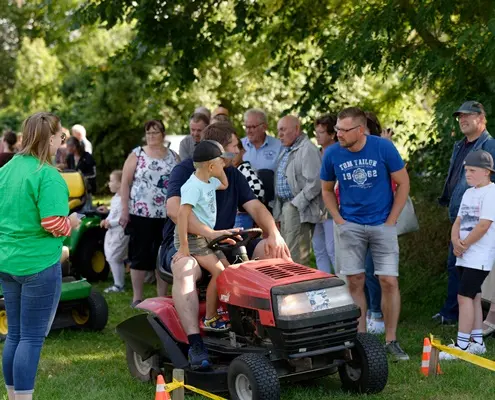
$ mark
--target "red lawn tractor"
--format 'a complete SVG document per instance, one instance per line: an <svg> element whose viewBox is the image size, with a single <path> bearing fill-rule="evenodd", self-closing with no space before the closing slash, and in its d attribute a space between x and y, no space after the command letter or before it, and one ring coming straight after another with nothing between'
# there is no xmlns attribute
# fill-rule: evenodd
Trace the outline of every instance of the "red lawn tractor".
<svg viewBox="0 0 495 400"><path fill-rule="evenodd" d="M231 323L231 330L225 333L203 332L203 339L212 360L212 368L205 370L191 369L187 359L188 341L171 297L154 298L143 301L137 308L147 312L130 318L117 326L117 332L126 343L128 364L131 374L142 381L151 381L160 373L170 380L174 368L185 369L185 383L213 393L230 393L230 398L237 400L279 400L281 384L315 379L338 373L345 390L358 393L375 393L383 391L388 379L388 364L384 346L373 335L357 333L359 309L353 302L343 281L335 276L298 264L279 259L249 261L246 254L246 244L263 233L258 229L250 229L231 236L224 236L210 243L211 249L233 251L242 261L227 268L217 279L218 298ZM205 270L203 279L197 283L200 306L199 321L205 315L205 291L208 281ZM164 279L173 284L173 276L159 264L159 271ZM237 240L235 245L220 243L227 238Z"/></svg>

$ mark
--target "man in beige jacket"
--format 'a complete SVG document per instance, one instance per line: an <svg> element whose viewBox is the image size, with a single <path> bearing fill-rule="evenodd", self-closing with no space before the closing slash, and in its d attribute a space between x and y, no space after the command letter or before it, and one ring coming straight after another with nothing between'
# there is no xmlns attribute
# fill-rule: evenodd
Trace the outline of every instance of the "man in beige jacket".
<svg viewBox="0 0 495 400"><path fill-rule="evenodd" d="M278 158L275 174L275 198L273 212L274 219L280 222L281 233L288 246L294 261L304 265L309 265L311 238L315 224L321 221L323 206L319 176L321 165L321 155L318 149L301 130L301 124L298 118L293 116L284 116L277 124L278 135L283 147Z"/></svg>

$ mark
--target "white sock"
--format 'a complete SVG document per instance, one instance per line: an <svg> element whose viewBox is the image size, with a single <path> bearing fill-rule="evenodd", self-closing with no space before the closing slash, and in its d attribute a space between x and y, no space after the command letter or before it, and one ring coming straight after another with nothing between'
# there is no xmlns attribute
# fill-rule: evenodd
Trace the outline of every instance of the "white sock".
<svg viewBox="0 0 495 400"><path fill-rule="evenodd" d="M114 285L119 287L122 288L125 286L125 266L123 262L121 261L108 260L113 277L114 281Z"/></svg>
<svg viewBox="0 0 495 400"><path fill-rule="evenodd" d="M468 333L464 333L459 331L457 337L457 341L456 345L463 350L465 350L468 348L470 341L470 337L472 336Z"/></svg>
<svg viewBox="0 0 495 400"><path fill-rule="evenodd" d="M471 337L472 341L482 345L483 343L483 338L482 329L476 329L471 332Z"/></svg>

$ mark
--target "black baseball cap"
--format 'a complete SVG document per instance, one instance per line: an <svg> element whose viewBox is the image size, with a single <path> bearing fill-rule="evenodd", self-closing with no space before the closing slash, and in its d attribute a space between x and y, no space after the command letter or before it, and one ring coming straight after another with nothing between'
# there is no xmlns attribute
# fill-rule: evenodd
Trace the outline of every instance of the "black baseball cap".
<svg viewBox="0 0 495 400"><path fill-rule="evenodd" d="M482 104L476 101L467 101L461 105L457 111L453 113L453 116L456 117L460 114L462 113L466 114L475 113L486 115L485 109L484 108Z"/></svg>
<svg viewBox="0 0 495 400"><path fill-rule="evenodd" d="M494 162L493 158L489 152L482 150L472 152L468 153L464 161L464 165L467 166L476 167L486 169L495 174L494 166Z"/></svg>
<svg viewBox="0 0 495 400"><path fill-rule="evenodd" d="M230 159L234 158L234 153L225 152L223 146L219 143L215 141L211 140L204 140L199 143L196 146L193 153L193 162L204 162L212 160L219 157Z"/></svg>

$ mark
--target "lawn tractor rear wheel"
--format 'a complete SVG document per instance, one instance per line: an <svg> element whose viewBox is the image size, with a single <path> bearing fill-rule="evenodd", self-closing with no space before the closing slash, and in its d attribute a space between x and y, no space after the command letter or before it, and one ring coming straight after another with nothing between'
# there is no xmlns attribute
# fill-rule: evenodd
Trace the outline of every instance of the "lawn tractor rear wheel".
<svg viewBox="0 0 495 400"><path fill-rule="evenodd" d="M91 290L90 296L86 299L82 301L80 305L76 307L72 310L72 317L77 327L87 330L96 331L100 331L104 329L108 320L108 306L106 301L102 294L96 291Z"/></svg>
<svg viewBox="0 0 495 400"><path fill-rule="evenodd" d="M266 357L260 354L247 353L235 358L230 365L228 371L228 388L232 400L280 400L280 384L276 370Z"/></svg>
<svg viewBox="0 0 495 400"><path fill-rule="evenodd" d="M81 239L76 251L74 255L71 259L72 265L76 272L84 277L91 282L104 281L108 278L110 269L108 264L105 258L103 245L105 232L103 230L94 228L86 232Z"/></svg>
<svg viewBox="0 0 495 400"><path fill-rule="evenodd" d="M343 385L343 389L352 392L366 394L378 393L382 391L386 385L388 380L388 365L386 352L384 347L377 338L370 334L364 333L358 333L355 342L355 346L351 349L352 359L339 368L339 374Z"/></svg>
<svg viewBox="0 0 495 400"><path fill-rule="evenodd" d="M126 358L130 375L142 382L149 382L153 381L153 371L159 369L159 359L158 355L154 355L147 359L148 360L143 360L141 356L137 353L126 343Z"/></svg>
<svg viewBox="0 0 495 400"><path fill-rule="evenodd" d="M5 304L3 299L4 298L0 299L0 342L4 341L6 338L8 331L8 325L7 316L5 308Z"/></svg>

